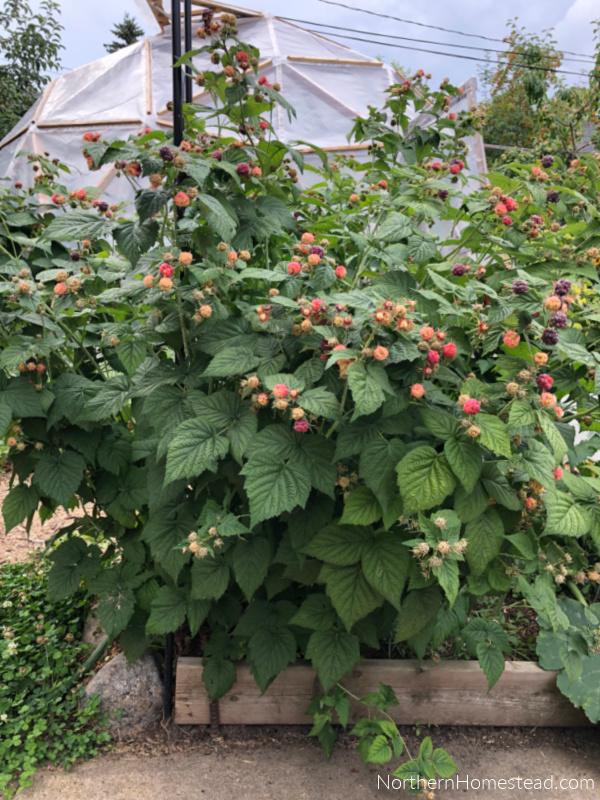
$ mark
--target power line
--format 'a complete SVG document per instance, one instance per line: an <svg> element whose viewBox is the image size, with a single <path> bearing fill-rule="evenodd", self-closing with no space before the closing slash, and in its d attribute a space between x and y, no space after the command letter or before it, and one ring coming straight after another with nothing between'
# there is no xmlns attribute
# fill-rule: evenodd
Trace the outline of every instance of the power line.
<svg viewBox="0 0 600 800"><path fill-rule="evenodd" d="M509 55L513 54L520 55L528 55L526 51L512 50L503 50L491 48L463 45L455 43L442 42L387 34L371 31L320 23L281 16L280 19L303 24L312 25L357 33L382 37L392 39L444 46L448 46L456 48ZM561 60L587 64L594 64L596 61L592 61L573 58L566 58ZM542 56L542 58L549 58L549 56Z"/></svg>
<svg viewBox="0 0 600 800"><path fill-rule="evenodd" d="M340 34L331 34L342 38L372 44L378 44L387 47L391 47L399 49L415 51L479 62L488 63L486 59L461 54L445 53L435 50L413 47L406 45L396 44L383 42ZM517 63L513 63L512 66L537 71L551 72L559 74L572 75L579 77L585 77L581 72L570 71L552 68L535 66ZM318 35L322 35L322 31L307 29L310 32Z"/></svg>
<svg viewBox="0 0 600 800"><path fill-rule="evenodd" d="M406 19L373 11L373 10L348 5L336 0L317 0L320 2L345 8L349 10L365 13L370 15L394 20L405 23L442 31L448 33L452 33L472 38L478 38L495 42L505 43L504 39L495 38L479 34L468 33L464 31L451 29L442 26L438 26ZM595 56L584 54L564 50L563 52L569 55L582 56L595 60Z"/></svg>

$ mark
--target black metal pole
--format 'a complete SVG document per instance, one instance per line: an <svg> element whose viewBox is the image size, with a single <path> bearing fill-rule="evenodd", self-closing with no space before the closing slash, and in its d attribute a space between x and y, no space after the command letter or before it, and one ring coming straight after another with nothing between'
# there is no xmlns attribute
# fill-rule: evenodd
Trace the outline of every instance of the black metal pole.
<svg viewBox="0 0 600 800"><path fill-rule="evenodd" d="M173 684L174 662L174 633L168 633L166 637L166 644L164 668L164 691L163 714L165 719L168 720L172 717L173 711Z"/></svg>
<svg viewBox="0 0 600 800"><path fill-rule="evenodd" d="M188 53L192 48L192 5L191 0L184 0L184 24L185 46L185 52ZM193 98L193 74L190 65L186 65L185 72L185 103L191 103Z"/></svg>
<svg viewBox="0 0 600 800"><path fill-rule="evenodd" d="M171 719L173 712L173 683L174 661L174 633L167 633L166 640L164 671L164 694L163 711L165 719ZM182 66L173 66L173 138L175 147L179 147L183 139L182 76ZM175 65L181 56L181 0L172 0L171 5L172 62Z"/></svg>
<svg viewBox="0 0 600 800"><path fill-rule="evenodd" d="M173 67L173 131L174 145L178 147L183 139L182 78L182 67ZM180 0L172 0L171 7L172 51L173 65L179 60L182 54L181 49L181 9Z"/></svg>

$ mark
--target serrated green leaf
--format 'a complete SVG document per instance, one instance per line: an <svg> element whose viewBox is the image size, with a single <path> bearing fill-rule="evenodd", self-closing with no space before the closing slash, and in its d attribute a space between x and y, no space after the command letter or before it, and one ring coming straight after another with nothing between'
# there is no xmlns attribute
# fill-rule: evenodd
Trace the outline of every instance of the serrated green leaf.
<svg viewBox="0 0 600 800"><path fill-rule="evenodd" d="M377 499L371 490L365 486L359 486L351 491L345 499L343 511L343 515L340 521L341 524L368 526L381 518L382 514L381 508Z"/></svg>
<svg viewBox="0 0 600 800"><path fill-rule="evenodd" d="M129 375L133 375L145 360L147 353L147 349L145 344L138 340L128 340L120 343L116 349L117 355Z"/></svg>
<svg viewBox="0 0 600 800"><path fill-rule="evenodd" d="M353 667L360 661L360 650L358 637L347 632L333 629L314 630L309 639L306 651L306 658L311 661L316 670L324 691L326 692L354 668Z"/></svg>
<svg viewBox="0 0 600 800"><path fill-rule="evenodd" d="M299 405L306 411L312 414L333 420L339 418L340 414L340 405L338 399L334 394L323 387L319 387L302 393L298 400Z"/></svg>
<svg viewBox="0 0 600 800"><path fill-rule="evenodd" d="M82 578L90 578L95 574L100 564L100 549L95 545L89 545L80 537L72 537L58 547L50 556L53 564L48 577L48 597L53 602L61 601L73 595L79 587Z"/></svg>
<svg viewBox="0 0 600 800"><path fill-rule="evenodd" d="M337 616L329 598L324 594L312 594L307 596L296 613L289 621L290 625L295 625L317 631L326 631L332 628L337 619Z"/></svg>
<svg viewBox="0 0 600 800"><path fill-rule="evenodd" d="M502 651L497 647L486 642L478 642L476 650L479 663L488 680L488 691L490 691L500 678L505 668L505 660Z"/></svg>
<svg viewBox="0 0 600 800"><path fill-rule="evenodd" d="M442 748L438 748L433 751L432 760L433 765L436 771L441 778L449 778L456 773L457 769L456 764L449 754Z"/></svg>
<svg viewBox="0 0 600 800"><path fill-rule="evenodd" d="M219 431L224 430L224 435L229 439L233 456L239 463L250 442L256 433L258 421L257 416L252 410L249 402L243 400L239 395L226 391L222 391L208 396L199 398L194 401L194 409L197 415L214 426Z"/></svg>
<svg viewBox="0 0 600 800"><path fill-rule="evenodd" d="M355 406L352 422L361 416L373 413L383 404L387 392L391 392L385 368L380 364L371 363L365 366L361 361L349 364L347 371L347 379Z"/></svg>
<svg viewBox="0 0 600 800"><path fill-rule="evenodd" d="M395 642L404 641L410 639L424 629L430 621L436 617L442 600L441 594L436 586L427 588L411 591L402 602L400 612L397 620Z"/></svg>
<svg viewBox="0 0 600 800"><path fill-rule="evenodd" d="M236 542L233 552L233 567L236 581L244 593L247 599L251 600L254 593L262 583L267 573L270 562L271 549L268 541L265 537L254 534L245 539L241 539Z"/></svg>
<svg viewBox="0 0 600 800"><path fill-rule="evenodd" d="M275 676L286 668L288 664L295 662L297 645L294 635L288 627L268 626L258 630L250 639L248 651L252 672L260 688L264 691Z"/></svg>
<svg viewBox="0 0 600 800"><path fill-rule="evenodd" d="M489 506L482 516L466 525L464 536L468 543L465 553L468 564L475 575L482 575L489 563L500 553L504 537L504 530L501 519L496 509Z"/></svg>
<svg viewBox="0 0 600 800"><path fill-rule="evenodd" d="M398 484L404 503L404 514L410 514L418 510L426 510L442 503L446 496L452 492L456 484L456 479L444 454L438 454L432 447L422 446L409 451L397 466Z"/></svg>
<svg viewBox="0 0 600 800"><path fill-rule="evenodd" d="M394 607L399 608L401 595L409 573L410 565L410 554L408 549L402 542L398 533L385 532L377 534L369 538L362 554L362 563L363 573L373 588L385 597Z"/></svg>
<svg viewBox="0 0 600 800"><path fill-rule="evenodd" d="M426 428L431 433L437 438L444 441L456 437L460 430L460 424L458 419L454 416L439 409L428 408L424 408L420 410L421 417Z"/></svg>
<svg viewBox="0 0 600 800"><path fill-rule="evenodd" d="M187 601L186 594L181 590L163 585L152 602L150 616L146 625L146 634L163 634L176 631L182 625L185 620L187 608Z"/></svg>
<svg viewBox="0 0 600 800"><path fill-rule="evenodd" d="M20 484L13 487L6 496L2 504L2 512L4 520L5 534L9 533L15 526L20 524L37 510L39 499L39 495L35 486L30 486L26 484Z"/></svg>
<svg viewBox="0 0 600 800"><path fill-rule="evenodd" d="M568 494L554 490L545 495L545 503L547 510L547 521L545 534L551 535L577 537L585 534L590 530L591 522L586 510L581 506Z"/></svg>
<svg viewBox="0 0 600 800"><path fill-rule="evenodd" d="M252 523L252 527L262 521L279 515L286 511L292 511L296 506L305 507L311 488L311 475L309 467L304 461L287 460L267 453L254 456L245 466L241 472L245 477L245 489L249 497Z"/></svg>
<svg viewBox="0 0 600 800"><path fill-rule="evenodd" d="M171 198L171 193L169 189L164 187L143 189L136 195L135 204L140 223L142 223L157 213L168 203Z"/></svg>
<svg viewBox="0 0 600 800"><path fill-rule="evenodd" d="M203 559L195 559L191 571L192 582L191 595L191 599L196 600L218 600L224 593L228 586L230 573L229 568L222 557L211 557L209 556Z"/></svg>
<svg viewBox="0 0 600 800"><path fill-rule="evenodd" d="M337 566L347 566L358 563L361 559L364 548L369 544L369 533L365 528L341 525L328 525L316 534L304 549L306 554Z"/></svg>
<svg viewBox="0 0 600 800"><path fill-rule="evenodd" d="M167 458L166 481L170 482L180 478L191 478L201 475L205 470L216 471L217 467L217 462L227 454L229 447L229 440L224 436L219 434L214 425L203 419L198 418L185 421L178 426L168 449Z"/></svg>
<svg viewBox="0 0 600 800"><path fill-rule="evenodd" d="M86 465L85 459L79 454L69 451L61 451L55 450L44 452L36 467L34 475L34 481L40 488L43 494L47 495L61 505L68 509L69 502L77 490L83 478Z"/></svg>
<svg viewBox="0 0 600 800"><path fill-rule="evenodd" d="M366 579L359 564L349 566L334 566L326 565L322 568L319 580L325 582L327 595L331 598L332 604L349 632L355 622L364 617L383 603L383 597L373 589Z"/></svg>
<svg viewBox="0 0 600 800"><path fill-rule="evenodd" d="M133 222L126 222L115 225L113 232L114 238L121 253L130 261L132 266L136 266L142 254L146 252L155 244L159 231L159 225L156 220L148 219L140 224Z"/></svg>
<svg viewBox="0 0 600 800"><path fill-rule="evenodd" d="M213 702L224 696L232 688L236 681L237 677L236 667L230 660L220 657L212 656L205 659L202 674L202 679L208 693L210 700Z"/></svg>
<svg viewBox="0 0 600 800"><path fill-rule="evenodd" d="M397 494L396 467L401 458L406 454L406 445L399 439L387 440L380 436L365 444L360 453L359 473L378 500L384 511L389 501Z"/></svg>
<svg viewBox="0 0 600 800"><path fill-rule="evenodd" d="M110 234L113 224L110 220L96 212L77 209L73 209L63 214L57 214L44 232L42 238L68 242L68 241L88 239L105 238Z"/></svg>
<svg viewBox="0 0 600 800"><path fill-rule="evenodd" d="M507 458L511 458L512 453L511 448L511 441L505 425L499 417L494 416L487 414L477 414L474 418L474 423L481 429L481 433L477 440L481 444L494 452Z"/></svg>
<svg viewBox="0 0 600 800"><path fill-rule="evenodd" d="M242 347L230 347L220 351L215 355L203 374L203 377L215 377L220 378L231 377L252 371L258 364L260 359L252 350Z"/></svg>
<svg viewBox="0 0 600 800"><path fill-rule="evenodd" d="M444 443L444 453L453 472L460 482L467 494L472 494L481 474L483 463L482 453L480 447L467 437L461 436L453 436Z"/></svg>

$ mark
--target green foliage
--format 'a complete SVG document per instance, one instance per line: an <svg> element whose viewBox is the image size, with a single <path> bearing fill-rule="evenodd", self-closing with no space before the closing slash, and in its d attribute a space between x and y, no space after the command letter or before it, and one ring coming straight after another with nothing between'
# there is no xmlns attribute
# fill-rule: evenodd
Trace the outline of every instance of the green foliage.
<svg viewBox="0 0 600 800"><path fill-rule="evenodd" d="M0 12L0 51L3 55L0 70L0 140L4 137L34 103L50 79L50 73L60 69L61 35L63 28L58 20L61 5L53 0L42 0L35 14L26 0L4 0Z"/></svg>
<svg viewBox="0 0 600 800"><path fill-rule="evenodd" d="M120 141L82 142L91 164L120 162L136 191L135 205L105 211L89 196L71 197L59 181L59 165L40 155L36 191L5 189L0 198L1 347L0 424L14 472L3 513L8 527L78 506L86 511L58 531L47 591L60 602L83 589L96 599L104 627L132 659L151 641L187 625L203 642L204 681L213 699L235 683L235 662L246 658L262 691L297 657L310 661L335 701L318 703L314 733L329 751L334 739L333 715L345 716L348 702L335 687L369 649L424 658L462 641L460 655L478 659L492 688L514 643L502 624L478 612L480 604L502 608L508 594L547 616L554 635L564 629L566 593L592 606L600 577L600 478L594 457L600 424L597 375L600 309L597 303L600 220L594 187L600 178L598 158L583 154L579 170L558 159L543 187L531 179L531 163L515 161L485 178L493 188L469 190L461 166L464 136L472 134L473 115L445 116L454 87L430 92L424 80L391 89L384 108L356 121L352 139L370 145L366 162L340 156L323 166L310 193L300 192L297 181L303 153L273 140L267 120L282 99L273 87L255 85L255 70L240 71L235 53L259 54L226 26L200 49L220 54L221 62L200 77L218 105L188 108L185 144L178 150L164 131ZM594 711L594 691L571 646L564 645L574 701ZM361 754L381 764L400 746L393 731L369 729ZM452 767L429 746L399 769L427 777ZM221 139L206 138L203 126L213 130L218 113ZM588 441L575 436L574 420L591 434ZM53 204L39 205L39 193L54 197Z"/></svg>
<svg viewBox="0 0 600 800"><path fill-rule="evenodd" d="M111 30L112 35L116 38L109 44L105 44L104 46L108 53L112 53L137 42L140 37L144 35L143 29L139 27L135 19L129 16L129 14L125 13L123 20L115 25Z"/></svg>
<svg viewBox="0 0 600 800"><path fill-rule="evenodd" d="M2 618L0 650L0 791L3 797L10 798L20 789L31 784L33 775L40 764L61 765L68 769L79 759L94 756L110 741L110 736L104 729L97 698L90 699L85 706L81 702L83 686L72 688L73 678L81 666L81 658L88 648L80 639L89 605L83 592L76 591L67 599L53 604L47 600L48 564L42 558L29 562L3 566L0 570L0 606Z"/></svg>

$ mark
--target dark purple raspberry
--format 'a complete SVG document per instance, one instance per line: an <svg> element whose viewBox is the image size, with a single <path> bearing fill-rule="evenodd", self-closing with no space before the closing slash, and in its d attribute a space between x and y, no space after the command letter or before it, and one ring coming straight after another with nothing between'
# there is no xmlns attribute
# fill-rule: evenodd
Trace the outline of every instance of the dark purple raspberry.
<svg viewBox="0 0 600 800"><path fill-rule="evenodd" d="M322 258L324 256L325 252L323 248L318 245L314 245L310 247L309 254L313 254L317 255Z"/></svg>
<svg viewBox="0 0 600 800"><path fill-rule="evenodd" d="M174 153L168 146L164 146L159 149L159 155L164 162L172 162L174 159Z"/></svg>
<svg viewBox="0 0 600 800"><path fill-rule="evenodd" d="M293 215L296 220L298 220L302 215L303 214L299 211L296 211L292 213L294 214Z"/></svg>
<svg viewBox="0 0 600 800"><path fill-rule="evenodd" d="M531 222L535 224L536 225L542 225L543 221L542 217L536 214L532 214L530 218Z"/></svg>
<svg viewBox="0 0 600 800"><path fill-rule="evenodd" d="M168 111L172 111L174 106L173 101L168 101L166 105L166 107Z"/></svg>
<svg viewBox="0 0 600 800"><path fill-rule="evenodd" d="M557 203L559 200L559 196L560 198L558 191L554 190L551 190L547 192L547 202L552 203Z"/></svg>
<svg viewBox="0 0 600 800"><path fill-rule="evenodd" d="M559 329L563 329L567 327L567 317L566 313L558 311L553 313L550 318L549 324L555 328Z"/></svg>
<svg viewBox="0 0 600 800"><path fill-rule="evenodd" d="M452 269L452 275L459 277L465 275L468 271L467 265L461 264L455 264Z"/></svg>
<svg viewBox="0 0 600 800"><path fill-rule="evenodd" d="M447 190L441 189L437 191L437 197L443 201L447 199L449 193Z"/></svg>
<svg viewBox="0 0 600 800"><path fill-rule="evenodd" d="M321 352L325 353L330 352L333 350L333 345L329 344L327 339L323 338L322 339L320 344L320 348Z"/></svg>
<svg viewBox="0 0 600 800"><path fill-rule="evenodd" d="M557 331L551 328L546 328L542 333L541 338L542 342L547 345L556 345L559 339L559 336Z"/></svg>
<svg viewBox="0 0 600 800"><path fill-rule="evenodd" d="M250 172L250 167L246 162L242 162L236 166L236 171L238 175L247 176Z"/></svg>
<svg viewBox="0 0 600 800"><path fill-rule="evenodd" d="M556 282L554 289L555 294L559 296L559 297L563 297L568 294L571 288L572 284L570 280L566 279L561 279Z"/></svg>
<svg viewBox="0 0 600 800"><path fill-rule="evenodd" d="M218 150L216 150L211 154L211 158L221 161L222 159L222 151Z"/></svg>
<svg viewBox="0 0 600 800"><path fill-rule="evenodd" d="M108 211L109 207L108 203L107 203L103 201L99 202L97 207L100 212L104 213Z"/></svg>
<svg viewBox="0 0 600 800"><path fill-rule="evenodd" d="M513 293L517 295L527 293L529 289L529 284L524 280L518 279L513 282L512 289Z"/></svg>
<svg viewBox="0 0 600 800"><path fill-rule="evenodd" d="M80 260L80 254L76 251L71 251L69 255L71 261L76 262Z"/></svg>
<svg viewBox="0 0 600 800"><path fill-rule="evenodd" d="M547 168L551 168L554 163L554 157L551 155L545 155L541 160L542 167Z"/></svg>

